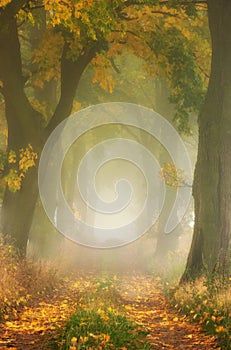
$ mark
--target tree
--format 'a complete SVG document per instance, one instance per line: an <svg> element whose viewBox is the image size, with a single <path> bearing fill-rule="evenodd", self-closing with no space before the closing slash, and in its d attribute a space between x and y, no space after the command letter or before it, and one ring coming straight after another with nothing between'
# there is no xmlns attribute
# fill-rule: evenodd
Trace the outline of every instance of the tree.
<svg viewBox="0 0 231 350"><path fill-rule="evenodd" d="M231 38L229 34L231 30L231 3L227 0L215 1L217 0L208 0L208 14L212 45L212 56L211 73L205 103L199 116L199 138L198 157L196 166L193 192L195 201L195 225L193 239L187 263L186 269L182 277L182 282L191 277L197 276L206 271L211 274L216 272L225 275L230 272L230 254L231 222L230 218L231 208L231 179L230 175L231 165L231 73L230 65L231 59Z"/></svg>
<svg viewBox="0 0 231 350"><path fill-rule="evenodd" d="M85 47L82 45L78 46L80 51L74 60L68 56L68 52L70 52L71 38L64 38L61 50L61 91L60 98L53 115L48 124L44 127L42 123L43 118L41 114L33 108L25 91L25 80L22 63L22 56L20 48L18 19L15 17L21 9L25 14L30 13L30 6L34 6L28 1L12 1L7 4L4 2L0 14L1 21L0 36L1 57L0 58L0 75L2 83L2 92L5 102L5 111L8 127L8 149L17 152L20 148L25 147L29 144L33 145L33 150L39 155L47 136L59 122L70 114L76 89L82 73L95 54L98 49L94 41L89 37ZM9 234L15 239L15 244L23 254L25 252L30 228L38 192L37 179L37 164L29 170L22 184L20 191L13 192L7 187L4 195L2 211L2 233Z"/></svg>
<svg viewBox="0 0 231 350"><path fill-rule="evenodd" d="M176 69L176 62L171 60L171 53L182 56L185 47L185 58L194 58L194 52L189 50L190 44L196 41L188 39L189 27L196 25L197 20L189 19L188 14L191 4L180 7L171 2L174 6L166 6L165 2L141 1L119 1L108 2L104 0L100 0L100 4L91 0L85 1L57 1L1 0L0 5L0 69L1 89L5 102L5 109L8 128L8 150L17 153L19 149L31 145L34 152L39 156L46 139L55 127L70 114L78 85L82 74L91 61L97 69L94 81L99 81L102 87L111 90L113 85L109 74L104 74L113 60L114 55L119 54L125 47L145 59L151 68L162 67L162 71L168 71L168 78L173 84L173 96L180 107L180 114L186 116L185 111L192 107L192 103L183 103L190 100L188 93L184 94L184 84L178 89L174 88L177 84L177 79L182 81L182 75ZM25 253L30 227L38 192L37 183L37 164L30 168L21 183L20 191L12 192L7 186L4 197L2 212L2 234L9 234L14 238L16 246ZM44 81L58 80L60 87L60 98L50 118L44 122L44 118L41 112L29 98L35 86L43 88ZM24 23L28 26L41 26L41 7L46 11L46 24L44 30L44 35L37 48L31 52L30 62L34 61L37 72L32 72L26 64L22 50ZM192 72L195 83L191 86L196 89L196 99L203 93L202 77L194 68ZM179 20L185 30L184 39L184 45L177 51L173 51L179 46L179 40L170 45L173 37L170 27L175 29L174 37L182 33L182 27L179 27ZM158 32L163 38L165 32L168 46L168 55L164 57L164 46L160 46ZM166 17L171 19L168 27ZM155 17L155 27L152 22Z"/></svg>

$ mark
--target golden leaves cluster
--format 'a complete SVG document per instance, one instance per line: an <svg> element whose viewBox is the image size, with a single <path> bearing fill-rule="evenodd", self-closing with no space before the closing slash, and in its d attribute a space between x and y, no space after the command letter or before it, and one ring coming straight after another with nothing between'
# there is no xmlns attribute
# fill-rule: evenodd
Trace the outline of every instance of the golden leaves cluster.
<svg viewBox="0 0 231 350"><path fill-rule="evenodd" d="M111 63L109 59L109 58L102 54L97 54L95 58L92 60L93 70L94 68L95 75L92 80L93 83L99 83L102 89L111 93L112 93L114 86L114 81L112 77L111 70Z"/></svg>
<svg viewBox="0 0 231 350"><path fill-rule="evenodd" d="M44 82L48 82L53 79L58 80L60 76L60 58L64 42L61 32L55 32L49 29L47 29L43 36L43 37L38 48L33 51L33 59L32 63L37 66L37 71L33 78L34 85L38 87L43 88Z"/></svg>
<svg viewBox="0 0 231 350"><path fill-rule="evenodd" d="M10 150L8 154L8 161L9 169L8 173L4 176L3 181L3 182L7 184L8 188L13 192L19 191L21 187L23 179L26 175L26 174L29 170L31 168L35 166L38 155L33 149L32 145L28 143L28 146L19 150L18 155L15 151L11 150Z"/></svg>
<svg viewBox="0 0 231 350"><path fill-rule="evenodd" d="M0 0L0 7L4 7L9 4L12 0Z"/></svg>
<svg viewBox="0 0 231 350"><path fill-rule="evenodd" d="M165 184L172 187L176 189L180 187L189 186L187 183L187 177L185 171L182 169L177 169L174 163L166 163L165 166L160 169L160 174L161 178L165 181Z"/></svg>

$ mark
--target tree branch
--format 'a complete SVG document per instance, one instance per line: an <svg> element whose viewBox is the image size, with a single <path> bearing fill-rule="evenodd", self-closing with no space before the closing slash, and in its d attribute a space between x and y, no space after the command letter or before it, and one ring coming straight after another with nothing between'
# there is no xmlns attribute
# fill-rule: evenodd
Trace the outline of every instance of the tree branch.
<svg viewBox="0 0 231 350"><path fill-rule="evenodd" d="M76 62L66 56L69 50L69 44L65 43L61 60L61 92L60 99L53 116L48 124L46 128L48 135L52 132L57 125L70 115L77 88L81 77L85 69L97 52L96 48L93 48L84 50L83 54L79 56Z"/></svg>
<svg viewBox="0 0 231 350"><path fill-rule="evenodd" d="M111 57L110 60L112 67L117 74L120 74L121 72L119 68L117 66L115 62L113 57Z"/></svg>

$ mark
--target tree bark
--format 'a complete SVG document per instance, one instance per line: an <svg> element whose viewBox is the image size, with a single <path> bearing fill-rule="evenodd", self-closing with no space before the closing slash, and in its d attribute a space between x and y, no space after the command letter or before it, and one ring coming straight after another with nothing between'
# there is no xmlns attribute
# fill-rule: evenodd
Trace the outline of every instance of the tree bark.
<svg viewBox="0 0 231 350"><path fill-rule="evenodd" d="M33 215L38 194L37 175L37 168L33 167L27 174L22 186L21 190L14 193L7 188L5 192L4 197L2 208L2 232L5 238L9 237L14 245L18 250L21 256L26 254L27 243L30 229L32 223Z"/></svg>
<svg viewBox="0 0 231 350"><path fill-rule="evenodd" d="M6 24L0 27L0 78L3 83L2 91L5 102L5 109L8 128L8 149L13 150L17 152L20 148L25 147L30 143L39 156L43 146L48 136L57 125L70 114L77 87L83 72L95 54L97 48L86 50L83 53L76 61L69 60L66 55L68 47L64 47L63 55L61 61L61 94L59 102L52 118L46 128L42 128L42 116L34 110L29 102L24 90L20 46L18 35L17 21L14 14L8 19L10 12L6 11L7 21L2 21ZM22 183L22 188L17 192L13 193L7 188L4 195L2 210L2 233L4 236L9 235L13 240L13 242L22 254L25 254L31 225L36 202L38 194L37 169L38 163L35 168L30 169ZM1 17L4 18L4 12L0 12Z"/></svg>
<svg viewBox="0 0 231 350"><path fill-rule="evenodd" d="M204 106L199 116L199 136L198 157L196 166L193 191L195 202L195 223L193 239L185 271L181 280L183 282L191 277L195 277L206 271L211 274L215 272L226 275L228 273L230 258L231 220L231 178L230 174L231 168L231 71L230 67L231 57L231 2L228 0L208 0L208 13L212 44L212 57L211 74L206 98Z"/></svg>
<svg viewBox="0 0 231 350"><path fill-rule="evenodd" d="M69 49L69 44L65 43L61 60L61 95L53 116L50 121L46 128L49 135L57 126L57 125L70 115L77 88L79 84L82 75L87 66L91 61L97 52L97 48L95 46L88 48L84 48L82 53L75 61L67 58L67 54Z"/></svg>
<svg viewBox="0 0 231 350"><path fill-rule="evenodd" d="M5 111L8 127L8 150L13 150L17 153L20 148L27 147L30 143L34 149L39 155L40 151L41 121L40 115L31 106L24 91L20 47L18 36L17 23L14 17L9 20L7 25L0 32L0 45L1 49L0 62L0 76L3 82L3 94L5 102ZM22 186L21 190L15 193L6 188L3 201L1 217L2 231L4 236L10 235L15 245L23 255L25 253L29 229L31 222L38 191L37 186L37 168L35 167L28 172Z"/></svg>

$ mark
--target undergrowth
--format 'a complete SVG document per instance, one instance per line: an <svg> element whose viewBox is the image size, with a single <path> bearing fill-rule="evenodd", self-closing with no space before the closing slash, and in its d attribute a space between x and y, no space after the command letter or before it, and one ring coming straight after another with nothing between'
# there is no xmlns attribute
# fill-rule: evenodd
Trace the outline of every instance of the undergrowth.
<svg viewBox="0 0 231 350"><path fill-rule="evenodd" d="M52 290L57 281L56 270L47 264L43 264L40 262L34 262L27 259L20 258L12 244L3 244L2 240L0 240L0 277L1 275L0 284L0 319L8 319L10 315L17 315L18 309L27 303L30 298L46 293Z"/></svg>
<svg viewBox="0 0 231 350"><path fill-rule="evenodd" d="M222 349L231 349L231 278L225 281L217 277L211 276L213 277L201 278L196 281L190 282L186 284L172 288L168 288L168 294L170 297L172 303L179 313L186 315L193 321L199 323L204 331L209 334L214 336L217 340Z"/></svg>

